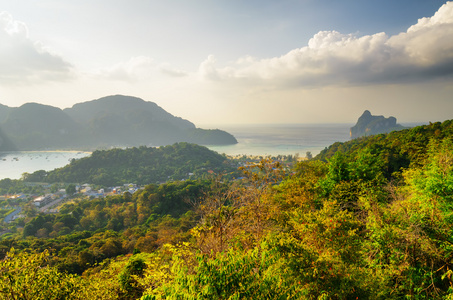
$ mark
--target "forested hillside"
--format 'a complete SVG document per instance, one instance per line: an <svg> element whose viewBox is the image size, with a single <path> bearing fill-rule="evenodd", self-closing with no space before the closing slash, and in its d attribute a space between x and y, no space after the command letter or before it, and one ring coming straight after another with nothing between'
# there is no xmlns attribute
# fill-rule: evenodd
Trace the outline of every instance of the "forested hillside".
<svg viewBox="0 0 453 300"><path fill-rule="evenodd" d="M231 181L215 176L202 181L187 181L148 186L132 195L124 194L95 200L77 199L62 206L58 214L33 216L31 211L25 219L16 220L19 229L3 237L0 245L3 258L0 264L0 298L91 299L389 299L453 299L453 149L452 120L397 132L369 137L331 146L313 160L300 162L289 172L279 162L268 159L242 168L243 178Z"/></svg>
<svg viewBox="0 0 453 300"><path fill-rule="evenodd" d="M151 183L164 182L171 180L189 179L189 177L200 178L210 172L220 173L229 172L236 170L227 161L225 157L203 146L185 143L176 144L162 147L143 147L122 149L100 150L95 151L88 157L73 161L66 166L49 172L39 171L26 175L24 179L29 182L41 182L90 183L106 187L129 183L134 183L142 185Z"/></svg>
<svg viewBox="0 0 453 300"><path fill-rule="evenodd" d="M387 153L388 156L393 156L407 163L401 166L407 167L410 161L415 163L426 155L426 150L430 141L440 141L453 135L453 120L446 120L448 121L431 123L429 125L419 126L413 128L396 131L386 134L381 134L358 138L347 142L342 143L338 142L331 145L319 153L315 158L319 160L326 161L332 157L337 152L353 154L365 148L372 148L378 151Z"/></svg>

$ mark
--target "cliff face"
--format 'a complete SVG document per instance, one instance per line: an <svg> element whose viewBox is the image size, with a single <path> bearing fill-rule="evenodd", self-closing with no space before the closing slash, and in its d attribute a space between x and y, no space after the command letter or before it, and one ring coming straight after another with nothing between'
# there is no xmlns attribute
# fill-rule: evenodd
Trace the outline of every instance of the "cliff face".
<svg viewBox="0 0 453 300"><path fill-rule="evenodd" d="M350 132L350 138L357 138L362 136L377 135L375 134L387 133L392 131L404 129L402 125L396 123L396 118L392 117L385 118L384 116L374 116L366 109L362 115L359 118L355 126L351 127Z"/></svg>

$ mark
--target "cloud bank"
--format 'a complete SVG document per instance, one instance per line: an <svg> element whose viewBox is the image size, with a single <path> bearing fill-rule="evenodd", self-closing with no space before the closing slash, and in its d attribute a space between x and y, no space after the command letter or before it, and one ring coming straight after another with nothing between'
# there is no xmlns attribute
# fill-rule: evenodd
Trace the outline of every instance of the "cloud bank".
<svg viewBox="0 0 453 300"><path fill-rule="evenodd" d="M419 19L417 23L404 32L390 37L384 33L377 33L373 35L358 36L353 34L345 34L335 31L320 31L310 39L307 46L293 50L279 57L264 59L258 59L251 57L242 58L233 64L223 67L217 67L215 58L210 56L200 64L199 75L206 79L220 81L238 81L246 83L254 82L282 87L294 86L309 87L328 85L363 85L389 83L404 83L417 82L453 76L453 2L447 2L432 17Z"/></svg>
<svg viewBox="0 0 453 300"><path fill-rule="evenodd" d="M157 73L173 78L185 77L189 75L189 73L185 71L173 68L172 66L166 63L157 65L152 58L145 56L135 56L126 61L118 63L110 67L95 71L91 73L93 77L113 81L120 81L132 83L149 80L154 75Z"/></svg>
<svg viewBox="0 0 453 300"><path fill-rule="evenodd" d="M25 24L16 20L7 12L0 12L0 83L5 84L27 84L32 82L55 81L67 80L73 76L72 71L72 66L61 57L53 53L38 41L34 41L29 38L28 29Z"/></svg>
<svg viewBox="0 0 453 300"><path fill-rule="evenodd" d="M94 76L103 79L118 81L135 82L147 77L150 73L153 68L153 59L145 56L137 56L131 58L127 61L118 63L108 68L103 69L94 73Z"/></svg>

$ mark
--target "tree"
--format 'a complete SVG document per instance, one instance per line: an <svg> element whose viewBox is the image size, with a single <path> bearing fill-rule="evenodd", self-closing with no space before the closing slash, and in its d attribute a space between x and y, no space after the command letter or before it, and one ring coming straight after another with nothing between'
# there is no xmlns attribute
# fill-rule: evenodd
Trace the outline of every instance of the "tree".
<svg viewBox="0 0 453 300"><path fill-rule="evenodd" d="M144 288L138 284L134 277L139 276L137 277L142 277L144 273L145 267L146 269L146 264L143 259L133 256L122 271L118 276L118 278L121 288L124 290L127 297L136 299L142 295Z"/></svg>
<svg viewBox="0 0 453 300"><path fill-rule="evenodd" d="M19 253L12 249L7 255L6 259L0 261L0 299L51 299L83 299L87 296L85 287L81 278L74 276L61 273L54 267L48 265L47 262L50 257L48 250L37 254Z"/></svg>
<svg viewBox="0 0 453 300"><path fill-rule="evenodd" d="M65 190L67 195L70 196L76 193L76 186L73 184L69 184L66 188Z"/></svg>

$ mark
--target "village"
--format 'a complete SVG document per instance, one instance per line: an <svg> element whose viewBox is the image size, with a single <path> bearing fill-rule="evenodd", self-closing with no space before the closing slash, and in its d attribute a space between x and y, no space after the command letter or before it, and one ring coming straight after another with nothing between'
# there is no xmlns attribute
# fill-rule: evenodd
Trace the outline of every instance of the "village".
<svg viewBox="0 0 453 300"><path fill-rule="evenodd" d="M59 189L55 192L50 191L52 185L46 184L41 185L46 193L39 195L21 193L9 195L0 195L0 201L3 205L0 206L0 210L7 213L0 215L0 219L4 224L9 223L19 218L23 218L26 216L22 214L22 207L16 204L33 203L32 207L36 210L37 213L58 213L60 205L71 199L76 195L80 196L84 196L90 199L98 198L125 193L133 194L138 190L143 188L133 183L123 184L123 185L106 188L96 189L90 184L74 185L69 185L64 189ZM3 221L1 218L3 215Z"/></svg>

